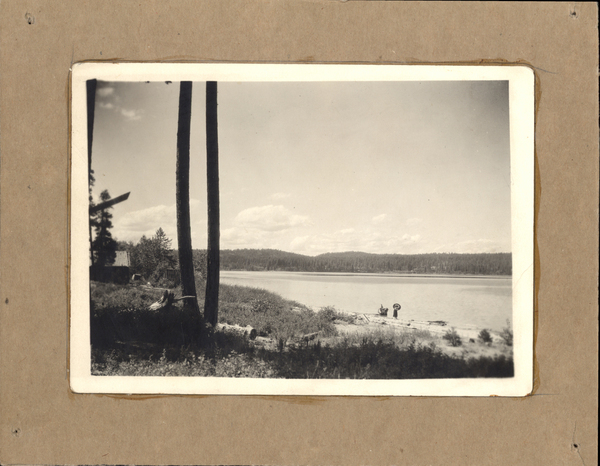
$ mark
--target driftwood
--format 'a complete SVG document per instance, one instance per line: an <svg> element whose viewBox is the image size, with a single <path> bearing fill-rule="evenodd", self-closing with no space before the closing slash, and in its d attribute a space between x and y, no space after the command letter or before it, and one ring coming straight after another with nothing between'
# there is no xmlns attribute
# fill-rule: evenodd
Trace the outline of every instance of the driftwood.
<svg viewBox="0 0 600 466"><path fill-rule="evenodd" d="M314 340L319 336L321 332L317 331L312 333L293 337L291 340L287 342L288 344L293 346L296 345L296 347L305 343L307 347L309 343L309 342Z"/></svg>
<svg viewBox="0 0 600 466"><path fill-rule="evenodd" d="M171 306L175 299L173 293L167 290L165 290L163 295L161 299L150 305L149 310L154 311L164 311L168 310Z"/></svg>
<svg viewBox="0 0 600 466"><path fill-rule="evenodd" d="M250 326L242 327L238 325L221 324L217 324L216 331L226 334L236 335L240 336L247 337L251 340L254 340L257 336L257 330Z"/></svg>
<svg viewBox="0 0 600 466"><path fill-rule="evenodd" d="M149 306L149 310L154 311L165 311L169 310L173 302L191 298L195 298L195 296L183 296L175 299L174 293L168 290L165 290L162 297L156 302Z"/></svg>
<svg viewBox="0 0 600 466"><path fill-rule="evenodd" d="M313 333L307 334L300 337L301 340L305 342L311 341L315 339L319 334L321 332L315 332Z"/></svg>

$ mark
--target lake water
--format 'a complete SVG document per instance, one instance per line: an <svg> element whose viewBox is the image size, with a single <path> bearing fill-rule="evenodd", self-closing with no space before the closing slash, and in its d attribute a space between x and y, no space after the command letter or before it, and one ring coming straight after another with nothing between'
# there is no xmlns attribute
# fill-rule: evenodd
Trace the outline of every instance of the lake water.
<svg viewBox="0 0 600 466"><path fill-rule="evenodd" d="M472 326L500 330L506 326L506 319L512 320L512 277L424 276L412 275L279 272L221 271L221 283L263 288L277 293L287 299L294 300L317 310L322 307L331 305L340 310L365 314L376 314L381 304L389 309L388 316L392 316L394 303L399 303L402 307L399 314L400 319L424 321L442 320L456 326Z"/></svg>

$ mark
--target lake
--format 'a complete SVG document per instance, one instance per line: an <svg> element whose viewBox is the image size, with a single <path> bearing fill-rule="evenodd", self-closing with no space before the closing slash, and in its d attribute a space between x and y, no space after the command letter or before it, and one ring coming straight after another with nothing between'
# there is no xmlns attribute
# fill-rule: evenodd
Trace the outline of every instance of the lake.
<svg viewBox="0 0 600 466"><path fill-rule="evenodd" d="M399 314L399 319L424 321L443 320L456 327L469 326L499 330L506 326L506 319L512 320L512 277L435 276L380 274L359 274L263 271L259 272L239 271L220 271L221 283L263 288L277 293L286 298L306 305L316 310L325 306L334 306L337 310L366 314L376 314L381 304L389 309L388 316L392 316L394 303L399 303L402 307Z"/></svg>

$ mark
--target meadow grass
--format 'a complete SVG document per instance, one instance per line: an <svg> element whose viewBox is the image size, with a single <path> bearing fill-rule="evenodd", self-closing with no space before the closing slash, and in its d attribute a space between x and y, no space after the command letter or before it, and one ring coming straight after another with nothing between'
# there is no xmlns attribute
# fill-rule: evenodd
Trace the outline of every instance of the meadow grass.
<svg viewBox="0 0 600 466"><path fill-rule="evenodd" d="M338 312L331 306L315 312L299 303L287 300L276 294L262 289L231 285L220 285L219 322L232 325L253 326L260 337L254 342L243 336L206 332L201 316L177 303L165 312L148 311L149 305L160 297L162 291L136 287L93 283L91 289L91 320L92 374L97 375L249 377L289 378L394 379L483 377L513 377L513 358L505 355L472 357L444 354L436 344L441 340L425 330L374 329L367 332L338 334L334 321L353 323L355 316ZM197 287L199 302L203 303L204 285L200 280ZM301 339L306 335L313 335L313 340ZM265 345L264 341L272 341L274 345ZM181 290L175 290L176 296L181 295Z"/></svg>

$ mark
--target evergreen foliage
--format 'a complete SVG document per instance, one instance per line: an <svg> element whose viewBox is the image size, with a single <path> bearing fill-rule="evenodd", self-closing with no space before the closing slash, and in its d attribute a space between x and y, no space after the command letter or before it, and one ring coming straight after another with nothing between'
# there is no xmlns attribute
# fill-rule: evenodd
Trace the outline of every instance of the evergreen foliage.
<svg viewBox="0 0 600 466"><path fill-rule="evenodd" d="M114 262L116 255L117 243L112 237L110 230L113 226L111 221L112 215L109 210L113 207L100 210L98 214L90 219L95 232L95 238L92 242L92 249L94 257L94 264L98 266L109 266ZM100 201L103 202L111 198L107 190L103 190L100 196Z"/></svg>
<svg viewBox="0 0 600 466"><path fill-rule="evenodd" d="M131 266L132 272L141 274L145 279L155 283L158 283L167 278L167 271L176 268L177 261L171 248L172 240L168 238L162 228L159 228L153 237L148 238L144 235L136 245L129 243L126 247L130 254Z"/></svg>
<svg viewBox="0 0 600 466"><path fill-rule="evenodd" d="M234 270L257 271L267 270L282 271L355 273L389 273L440 274L499 275L512 275L512 257L510 253L492 253L470 254L446 253L412 254L374 254L359 252L327 253L313 257L271 249L242 249L238 250L220 250L221 270Z"/></svg>

